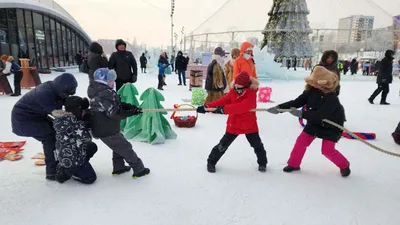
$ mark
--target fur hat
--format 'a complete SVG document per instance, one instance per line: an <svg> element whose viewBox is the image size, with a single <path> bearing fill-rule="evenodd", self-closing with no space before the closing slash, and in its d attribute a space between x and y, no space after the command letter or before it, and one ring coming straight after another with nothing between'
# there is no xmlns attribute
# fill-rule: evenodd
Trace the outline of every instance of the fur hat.
<svg viewBox="0 0 400 225"><path fill-rule="evenodd" d="M235 84L237 84L245 87L249 87L251 84L251 82L250 77L248 73L244 71L242 71L242 72L238 74L235 78Z"/></svg>
<svg viewBox="0 0 400 225"><path fill-rule="evenodd" d="M338 76L334 73L321 66L316 66L313 70L312 74L309 76L305 78L306 83L313 87L321 90L325 93L329 93L334 91L337 87L339 85L339 81Z"/></svg>
<svg viewBox="0 0 400 225"><path fill-rule="evenodd" d="M117 76L115 71L114 70L110 70L107 68L98 68L94 73L94 79L96 82L103 83L108 85L108 82L111 81L116 80Z"/></svg>

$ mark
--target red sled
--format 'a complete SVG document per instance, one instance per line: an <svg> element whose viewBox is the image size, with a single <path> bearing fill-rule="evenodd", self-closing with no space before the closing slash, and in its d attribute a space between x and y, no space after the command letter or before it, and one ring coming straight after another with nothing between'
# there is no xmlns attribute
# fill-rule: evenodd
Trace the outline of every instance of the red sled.
<svg viewBox="0 0 400 225"><path fill-rule="evenodd" d="M14 142L0 142L0 148L5 149L11 149L9 148L13 149L16 148L18 149L24 146L26 142L27 141L18 141Z"/></svg>

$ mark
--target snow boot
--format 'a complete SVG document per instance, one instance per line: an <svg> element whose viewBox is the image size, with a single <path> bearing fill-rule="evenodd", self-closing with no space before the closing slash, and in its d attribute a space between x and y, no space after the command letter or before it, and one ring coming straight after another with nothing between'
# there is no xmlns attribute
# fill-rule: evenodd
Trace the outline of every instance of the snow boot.
<svg viewBox="0 0 400 225"><path fill-rule="evenodd" d="M373 99L369 98L368 101L370 104L374 104L374 103Z"/></svg>
<svg viewBox="0 0 400 225"><path fill-rule="evenodd" d="M390 105L390 103L384 102L380 102L380 105Z"/></svg>
<svg viewBox="0 0 400 225"><path fill-rule="evenodd" d="M114 170L112 173L113 176L118 176L122 174L130 171L131 167L127 166L126 165L123 169L119 170Z"/></svg>
<svg viewBox="0 0 400 225"><path fill-rule="evenodd" d="M210 173L215 173L216 171L215 165L208 163L207 166L207 171Z"/></svg>
<svg viewBox="0 0 400 225"><path fill-rule="evenodd" d="M63 167L59 165L57 165L57 172L55 178L57 182L61 184L67 181L71 178L71 175L68 173L67 172Z"/></svg>
<svg viewBox="0 0 400 225"><path fill-rule="evenodd" d="M348 167L344 169L340 169L341 176L344 177L348 177L351 173L350 166L350 162L348 166Z"/></svg>
<svg viewBox="0 0 400 225"><path fill-rule="evenodd" d="M46 175L46 179L51 181L55 181L56 179L56 175L51 174L47 174L49 175Z"/></svg>
<svg viewBox="0 0 400 225"><path fill-rule="evenodd" d="M266 172L267 169L266 166L259 165L258 170L258 171L263 173Z"/></svg>
<svg viewBox="0 0 400 225"><path fill-rule="evenodd" d="M296 171L299 171L300 169L300 167L294 167L287 165L289 166L286 166L283 170L284 172L289 173Z"/></svg>
<svg viewBox="0 0 400 225"><path fill-rule="evenodd" d="M399 133L395 131L395 132L392 133L392 135L393 139L396 144L400 145L400 133Z"/></svg>
<svg viewBox="0 0 400 225"><path fill-rule="evenodd" d="M133 179L135 179L148 175L150 173L150 169L146 168L144 168L144 169L141 173L137 173L137 175L134 171L134 174L132 176Z"/></svg>

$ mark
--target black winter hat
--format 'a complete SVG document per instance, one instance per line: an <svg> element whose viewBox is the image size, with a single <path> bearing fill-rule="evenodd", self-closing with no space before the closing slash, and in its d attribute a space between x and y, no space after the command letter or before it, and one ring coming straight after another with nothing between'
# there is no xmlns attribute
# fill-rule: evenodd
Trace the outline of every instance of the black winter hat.
<svg viewBox="0 0 400 225"><path fill-rule="evenodd" d="M87 98L82 98L78 96L71 96L67 98L65 102L65 109L67 112L71 112L73 113L78 109L85 110L89 108L89 102Z"/></svg>
<svg viewBox="0 0 400 225"><path fill-rule="evenodd" d="M124 45L126 48L126 43L121 39L117 39L116 42L115 47L117 50L119 45Z"/></svg>
<svg viewBox="0 0 400 225"><path fill-rule="evenodd" d="M393 58L395 57L393 57L395 53L394 52L393 50L387 50L385 53L385 57L391 60L395 59Z"/></svg>
<svg viewBox="0 0 400 225"><path fill-rule="evenodd" d="M103 49L101 45L100 44L96 42L92 42L89 47L89 51L94 53L101 54L103 53Z"/></svg>

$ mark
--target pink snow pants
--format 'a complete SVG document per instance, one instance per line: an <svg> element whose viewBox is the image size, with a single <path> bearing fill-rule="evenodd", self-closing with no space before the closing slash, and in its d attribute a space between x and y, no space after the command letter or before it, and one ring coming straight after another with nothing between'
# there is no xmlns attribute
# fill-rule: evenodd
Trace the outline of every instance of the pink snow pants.
<svg viewBox="0 0 400 225"><path fill-rule="evenodd" d="M308 134L303 131L298 137L291 153L290 157L288 161L288 165L294 167L300 167L303 158L307 148L314 141L315 137ZM335 148L336 143L328 140L322 140L322 154L331 161L338 167L341 169L347 168L349 164L348 160L337 150Z"/></svg>

